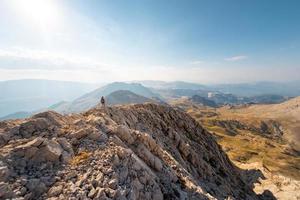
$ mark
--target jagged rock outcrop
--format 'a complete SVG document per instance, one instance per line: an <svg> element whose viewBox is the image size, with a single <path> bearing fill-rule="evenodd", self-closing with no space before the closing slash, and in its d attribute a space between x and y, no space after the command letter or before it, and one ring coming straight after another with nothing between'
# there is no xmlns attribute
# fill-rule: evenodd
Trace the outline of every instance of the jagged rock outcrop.
<svg viewBox="0 0 300 200"><path fill-rule="evenodd" d="M250 186L241 179L241 170L234 166L211 135L187 114L169 107L155 104L137 104L137 105L102 108L97 108L84 113L63 116L53 112L44 112L25 120L17 120L1 122L0 127L1 144L0 155L0 199L12 198L25 199L113 199L119 200L152 199L156 200L169 199L258 199L262 197L255 194Z"/></svg>

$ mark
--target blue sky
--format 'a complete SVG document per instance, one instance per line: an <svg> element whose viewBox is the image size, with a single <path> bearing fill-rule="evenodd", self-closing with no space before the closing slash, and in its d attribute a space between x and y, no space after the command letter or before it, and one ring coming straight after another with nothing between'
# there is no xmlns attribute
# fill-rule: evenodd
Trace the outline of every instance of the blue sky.
<svg viewBox="0 0 300 200"><path fill-rule="evenodd" d="M227 83L261 81L283 81L300 80L300 0L254 0L250 1L236 0L190 0L186 1L172 0L88 0L0 0L0 80L31 78L36 78L93 82L123 81L148 79L155 80L182 80L203 83Z"/></svg>

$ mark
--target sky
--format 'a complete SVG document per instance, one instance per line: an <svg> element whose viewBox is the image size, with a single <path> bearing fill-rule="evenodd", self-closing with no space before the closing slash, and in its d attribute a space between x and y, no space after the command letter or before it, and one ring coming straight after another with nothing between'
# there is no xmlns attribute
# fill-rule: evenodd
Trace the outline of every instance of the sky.
<svg viewBox="0 0 300 200"><path fill-rule="evenodd" d="M178 80L202 83L232 83L266 81L283 81L300 80L300 0L253 0L249 1L235 0L87 0L0 0L0 80L23 79L45 79L90 82L101 82L143 80L160 80L171 81Z"/></svg>

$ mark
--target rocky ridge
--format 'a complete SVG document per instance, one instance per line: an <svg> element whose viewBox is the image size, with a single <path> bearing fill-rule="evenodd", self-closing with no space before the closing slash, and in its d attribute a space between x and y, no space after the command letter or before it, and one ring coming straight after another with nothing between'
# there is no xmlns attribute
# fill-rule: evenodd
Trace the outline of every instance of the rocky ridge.
<svg viewBox="0 0 300 200"><path fill-rule="evenodd" d="M51 111L40 113L24 120L0 121L0 199L115 199L119 200L132 199L153 199L157 200L168 199L264 199L273 197L267 192L257 196L253 191L253 185L246 184L241 175L243 171L233 165L209 132L184 112L165 106L153 104L139 104L135 105L92 109L82 114L62 115Z"/></svg>

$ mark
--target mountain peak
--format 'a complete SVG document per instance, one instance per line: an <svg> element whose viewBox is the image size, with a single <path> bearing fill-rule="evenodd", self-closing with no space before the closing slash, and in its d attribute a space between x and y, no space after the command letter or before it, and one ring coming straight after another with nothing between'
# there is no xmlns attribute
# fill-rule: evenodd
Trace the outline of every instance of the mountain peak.
<svg viewBox="0 0 300 200"><path fill-rule="evenodd" d="M141 103L150 102L154 102L154 100L150 99L140 95L138 95L130 91L126 90L118 90L116 91L115 91L106 96L106 98L105 98L108 105L112 105L127 104Z"/></svg>
<svg viewBox="0 0 300 200"><path fill-rule="evenodd" d="M0 193L3 198L19 197L40 198L48 198L62 195L66 198L133 199L223 199L227 198L244 199L260 199L241 178L242 171L233 165L217 143L212 135L187 114L172 107L148 103L131 105L92 109L82 114L76 114L64 116L54 112L43 112L25 120L0 122L0 128L2 133L0 143L1 175L2 187L6 189ZM18 194L13 191L24 191Z"/></svg>

